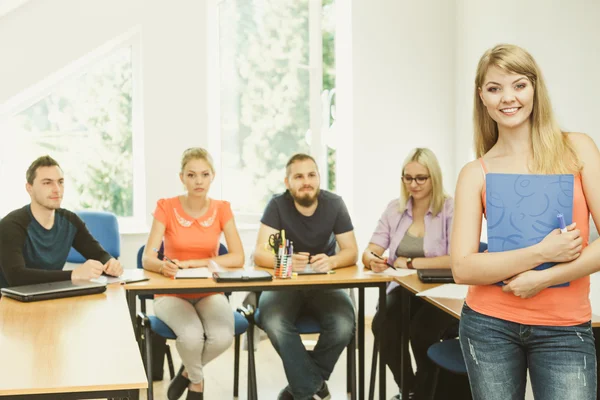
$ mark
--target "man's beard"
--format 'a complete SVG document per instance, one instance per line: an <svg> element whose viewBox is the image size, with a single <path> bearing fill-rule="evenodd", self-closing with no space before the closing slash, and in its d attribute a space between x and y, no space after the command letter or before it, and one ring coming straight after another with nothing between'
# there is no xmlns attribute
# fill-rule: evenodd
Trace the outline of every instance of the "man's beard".
<svg viewBox="0 0 600 400"><path fill-rule="evenodd" d="M314 196L310 196L310 194L302 195L297 195L298 192L294 193L290 191L290 193L296 203L303 207L309 207L313 205L317 200L320 192L320 188L317 188L315 192Z"/></svg>

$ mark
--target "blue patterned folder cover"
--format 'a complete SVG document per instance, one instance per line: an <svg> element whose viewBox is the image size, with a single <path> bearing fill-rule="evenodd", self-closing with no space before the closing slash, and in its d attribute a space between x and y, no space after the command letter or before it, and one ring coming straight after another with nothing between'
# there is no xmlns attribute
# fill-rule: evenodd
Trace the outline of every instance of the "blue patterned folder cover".
<svg viewBox="0 0 600 400"><path fill-rule="evenodd" d="M528 247L540 242L554 229L559 228L558 214L562 212L567 226L572 223L573 205L574 176L570 174L548 175L527 175L487 173L486 178L486 203L488 246L488 252L497 252L513 250ZM551 267L557 263L544 263L534 269L541 270ZM569 286L568 282L557 286Z"/></svg>

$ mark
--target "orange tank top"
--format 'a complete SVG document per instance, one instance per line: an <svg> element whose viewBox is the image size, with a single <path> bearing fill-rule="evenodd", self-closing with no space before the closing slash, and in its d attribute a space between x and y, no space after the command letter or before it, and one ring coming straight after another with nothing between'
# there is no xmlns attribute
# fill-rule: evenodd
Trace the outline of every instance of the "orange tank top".
<svg viewBox="0 0 600 400"><path fill-rule="evenodd" d="M466 301L469 307L482 314L517 323L528 325L563 326L571 326L590 321L592 313L589 298L590 282L589 275L570 282L569 287L549 288L545 289L532 298L523 299L512 294L503 292L500 286L494 285L474 285L469 288ZM589 212L582 186L581 177L578 173L574 180L573 215L573 221L577 223L577 228L581 230L584 248L588 245L589 237ZM482 202L485 215L486 195L486 188L485 183L482 192ZM488 172L484 160L479 158L485 176Z"/></svg>

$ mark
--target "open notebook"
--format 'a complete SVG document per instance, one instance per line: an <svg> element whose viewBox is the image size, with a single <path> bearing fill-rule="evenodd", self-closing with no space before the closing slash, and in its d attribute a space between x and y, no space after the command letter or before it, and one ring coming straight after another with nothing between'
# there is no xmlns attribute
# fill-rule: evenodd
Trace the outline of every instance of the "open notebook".
<svg viewBox="0 0 600 400"><path fill-rule="evenodd" d="M179 269L175 277L177 279L202 279L211 278L212 274L207 267L202 267L198 268Z"/></svg>

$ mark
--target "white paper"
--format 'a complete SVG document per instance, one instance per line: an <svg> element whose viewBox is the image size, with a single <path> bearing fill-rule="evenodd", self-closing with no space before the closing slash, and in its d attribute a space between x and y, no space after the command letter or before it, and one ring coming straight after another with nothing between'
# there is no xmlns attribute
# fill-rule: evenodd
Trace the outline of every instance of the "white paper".
<svg viewBox="0 0 600 400"><path fill-rule="evenodd" d="M182 269L178 270L176 275L176 279L179 278L211 278L212 274L207 267L202 267L198 268L194 268Z"/></svg>
<svg viewBox="0 0 600 400"><path fill-rule="evenodd" d="M385 275L397 277L403 277L411 275L416 274L416 270L412 269L397 269L395 270L391 268L388 268L382 272L377 273L377 272L372 271L372 270L365 273L367 275Z"/></svg>
<svg viewBox="0 0 600 400"><path fill-rule="evenodd" d="M119 283L129 280L135 280L140 279L144 277L144 271L141 269L124 269L123 273L120 277L116 277L104 275L102 275L98 278L92 279L89 281L102 284L106 284Z"/></svg>
<svg viewBox="0 0 600 400"><path fill-rule="evenodd" d="M462 300L466 298L467 293L469 285L448 284L444 284L437 287L420 292L416 295L420 297L449 298L447 299L458 299Z"/></svg>

